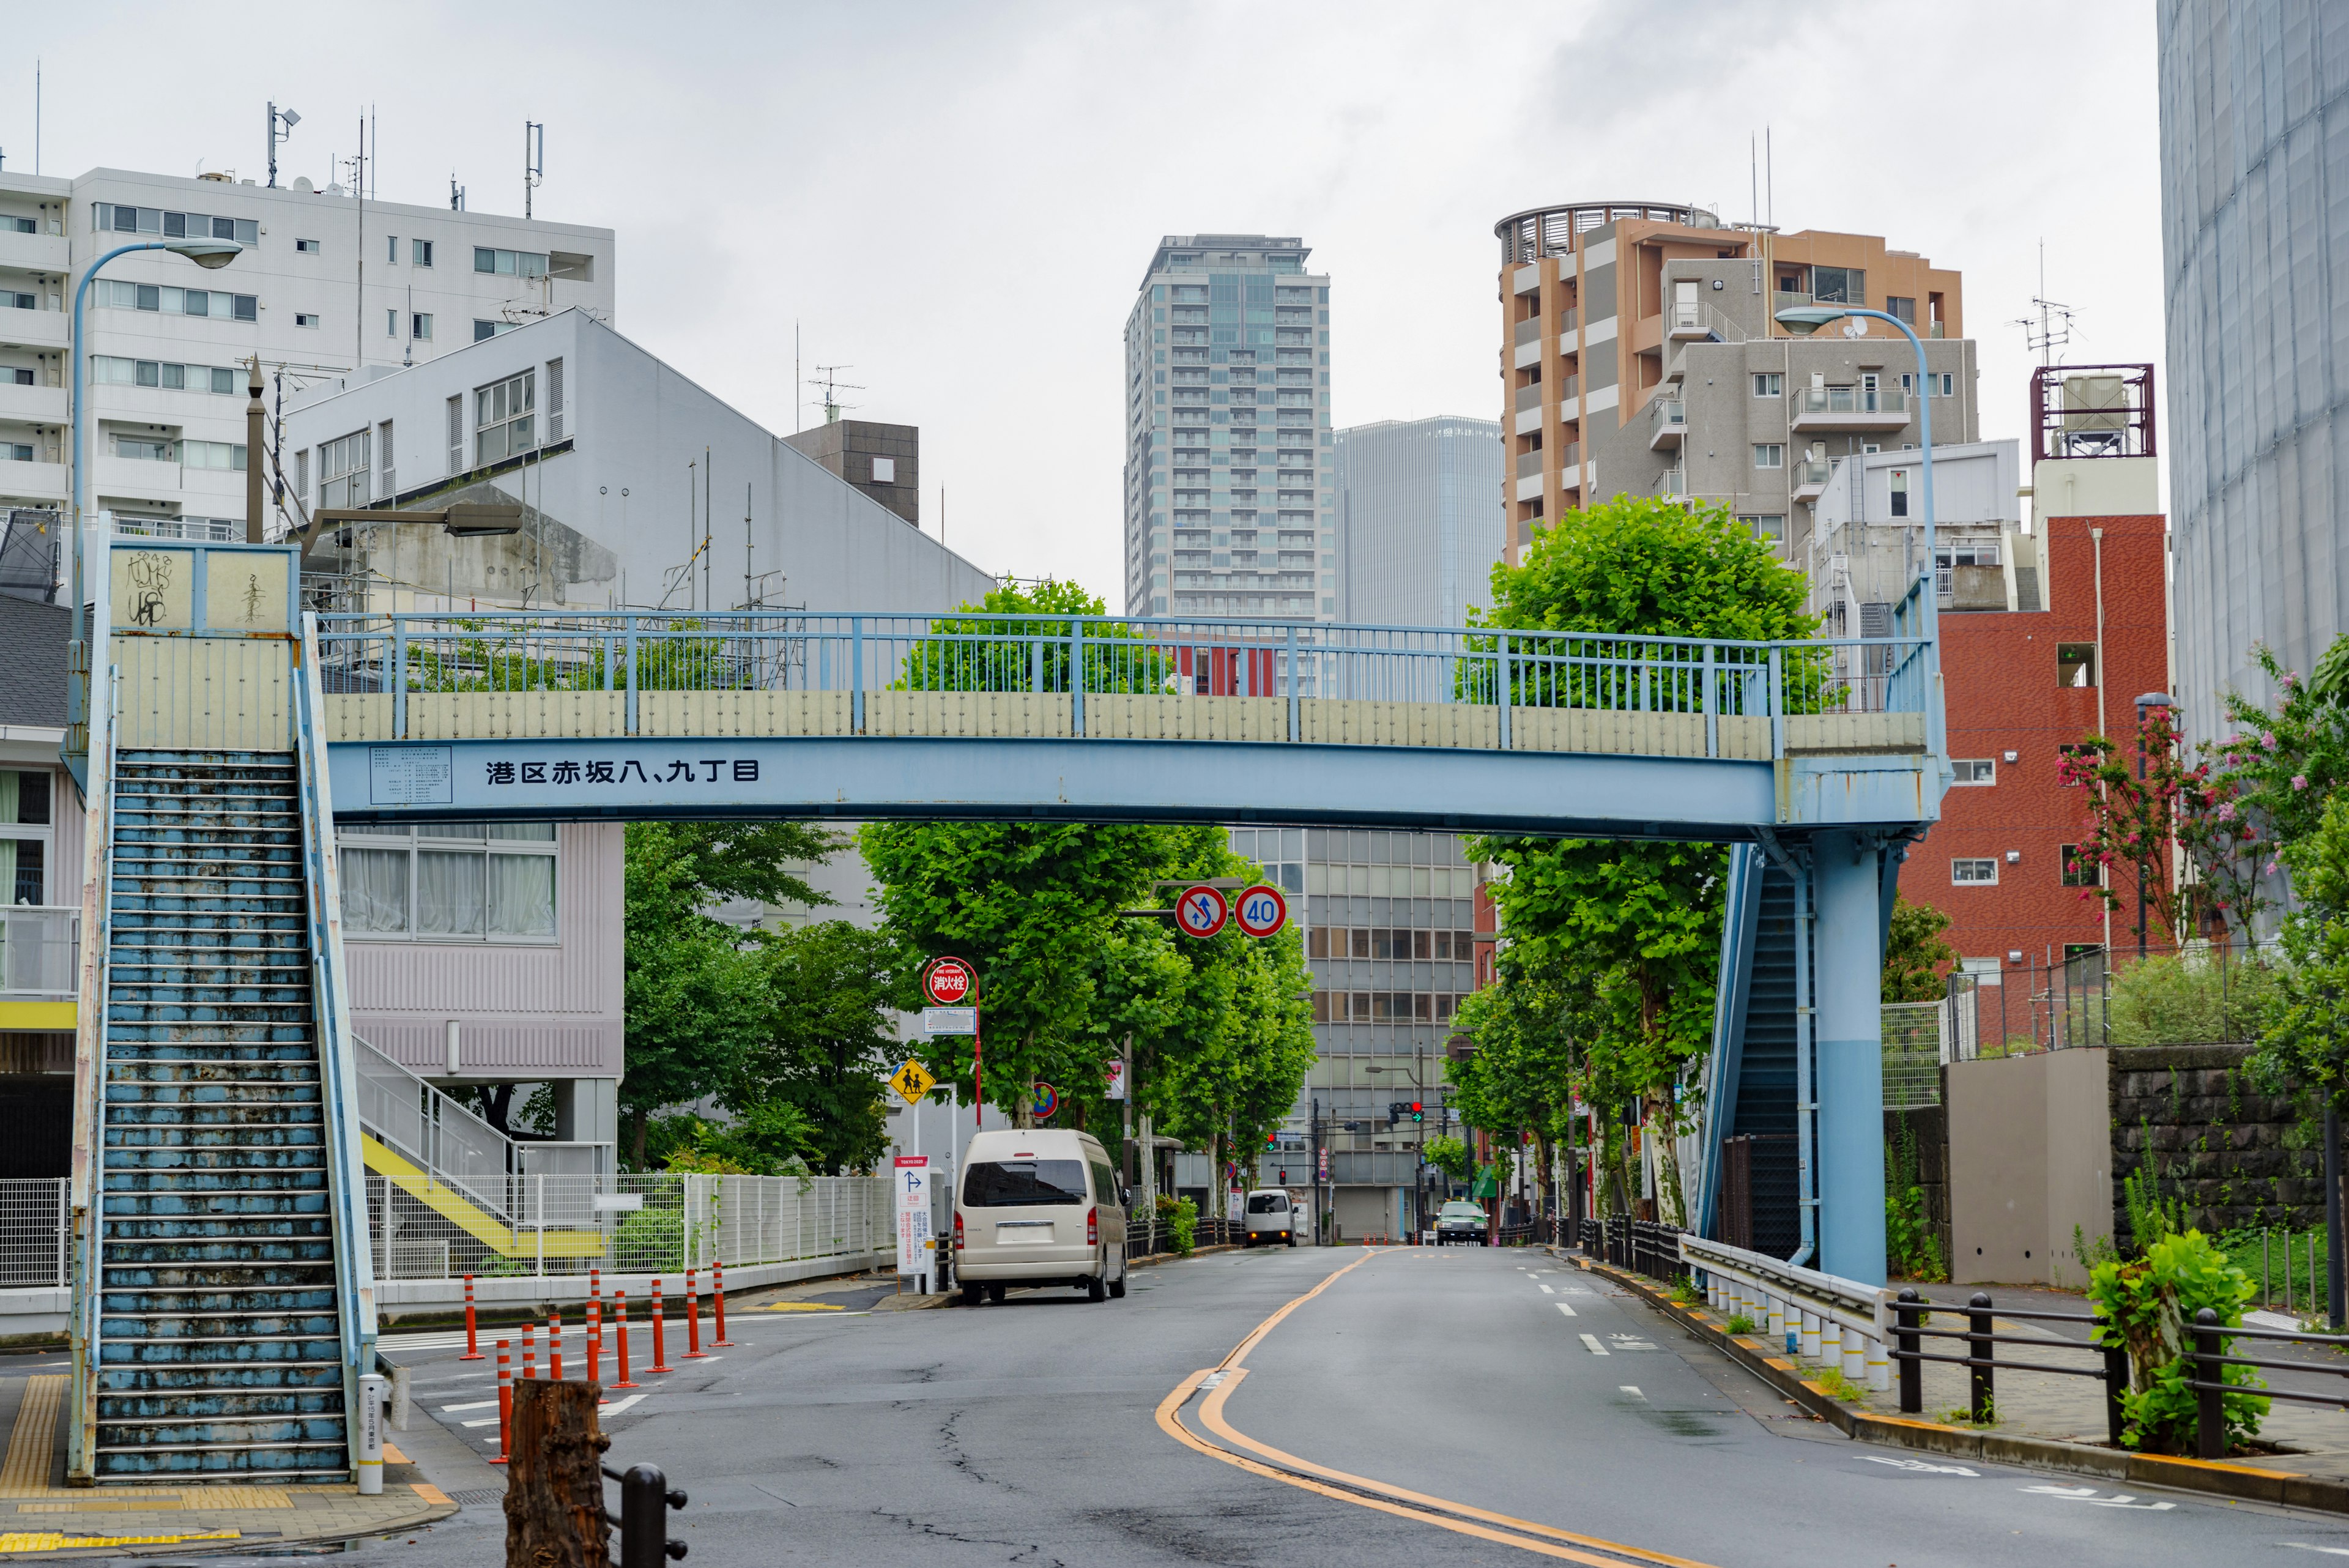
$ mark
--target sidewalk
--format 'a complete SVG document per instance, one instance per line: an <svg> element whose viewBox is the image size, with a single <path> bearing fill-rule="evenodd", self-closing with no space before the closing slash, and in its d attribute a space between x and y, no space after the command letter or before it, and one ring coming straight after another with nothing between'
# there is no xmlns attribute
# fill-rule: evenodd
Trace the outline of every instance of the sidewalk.
<svg viewBox="0 0 2349 1568"><path fill-rule="evenodd" d="M409 1529L453 1515L458 1507L395 1448L387 1445L384 1488L380 1496L360 1497L354 1484L295 1485L218 1484L65 1487L65 1432L60 1412L68 1380L63 1372L42 1372L22 1376L0 1376L0 1418L10 1432L5 1461L0 1459L0 1552L70 1556L85 1553L142 1554L144 1550L201 1543L214 1552L238 1542L265 1549Z"/></svg>
<svg viewBox="0 0 2349 1568"><path fill-rule="evenodd" d="M1795 1401L1853 1438L1953 1457L2060 1469L2114 1480L2349 1513L2349 1413L2336 1407L2277 1401L2263 1423L2259 1441L2272 1449L2217 1461L2137 1453L2110 1445L2102 1379L2050 1373L1995 1371L1993 1422L1978 1427L1968 1419L1969 1368L1945 1364L1923 1363L1923 1413L1914 1417L1899 1412L1897 1386L1881 1393L1832 1388L1822 1366L1799 1361L1761 1334L1729 1335L1723 1317L1708 1308L1678 1305L1659 1282L1560 1248L1556 1255L1622 1285L1713 1342ZM1992 1287L1993 1333L2048 1341L2046 1366L2097 1367L2087 1351L2061 1348L2058 1331L2085 1325L2045 1324L1996 1316L1997 1304L2022 1310L2082 1311L2081 1298L2027 1287ZM2349 1394L2349 1380L2269 1372L2271 1383ZM1922 1292L1941 1307L1966 1303L1974 1288L1939 1286ZM2001 1358L2040 1359L2028 1344L1998 1346ZM1930 1327L1962 1326L1938 1314Z"/></svg>

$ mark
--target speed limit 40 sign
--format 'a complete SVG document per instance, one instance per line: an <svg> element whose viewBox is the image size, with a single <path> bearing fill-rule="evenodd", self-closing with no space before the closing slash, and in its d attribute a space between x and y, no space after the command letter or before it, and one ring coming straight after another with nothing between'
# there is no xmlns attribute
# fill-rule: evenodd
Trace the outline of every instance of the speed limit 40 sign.
<svg viewBox="0 0 2349 1568"><path fill-rule="evenodd" d="M1233 907L1234 919L1243 932L1252 937L1268 937L1282 929L1288 917L1286 899L1279 890L1268 885L1259 884L1249 888L1239 895Z"/></svg>

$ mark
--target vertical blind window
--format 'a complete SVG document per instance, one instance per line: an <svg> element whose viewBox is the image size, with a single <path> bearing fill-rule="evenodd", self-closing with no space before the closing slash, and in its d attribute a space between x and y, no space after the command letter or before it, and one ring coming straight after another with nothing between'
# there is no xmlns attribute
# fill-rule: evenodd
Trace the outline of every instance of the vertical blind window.
<svg viewBox="0 0 2349 1568"><path fill-rule="evenodd" d="M353 935L386 939L551 942L556 938L556 843L554 825L461 823L424 826L412 832L376 828L338 837L346 930Z"/></svg>
<svg viewBox="0 0 2349 1568"><path fill-rule="evenodd" d="M475 389L476 463L488 463L527 452L534 447L535 371L526 370L507 379Z"/></svg>

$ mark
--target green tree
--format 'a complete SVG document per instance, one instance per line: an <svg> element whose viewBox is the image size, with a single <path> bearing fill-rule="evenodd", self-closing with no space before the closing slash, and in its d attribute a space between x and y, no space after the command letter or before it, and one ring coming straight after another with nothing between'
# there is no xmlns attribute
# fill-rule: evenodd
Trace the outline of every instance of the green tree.
<svg viewBox="0 0 2349 1568"><path fill-rule="evenodd" d="M1581 1076L1586 1097L1603 1108L1638 1103L1663 1153L1665 1218L1685 1215L1672 1141L1682 1129L1678 1083L1708 1048L1717 967L1724 860L1719 846L1485 838L1471 852L1508 870L1492 888L1511 942L1527 947L1527 961L1552 967L1566 995L1568 1024L1583 1048ZM1502 628L1768 641L1811 638L1818 622L1803 610L1806 583L1725 508L1625 497L1570 514L1537 535L1518 566L1495 565L1488 625ZM1815 704L1826 686L1823 668L1799 659L1786 662L1789 707ZM1584 701L1588 694L1573 687L1548 698Z"/></svg>
<svg viewBox="0 0 2349 1568"><path fill-rule="evenodd" d="M624 851L626 1069L617 1098L627 1125L631 1164L643 1168L650 1119L667 1107L725 1093L737 1083L748 1054L767 1033L766 993L758 941L711 916L710 909L738 897L818 905L831 902L790 868L796 863L820 860L837 846L833 836L793 824L629 824Z"/></svg>
<svg viewBox="0 0 2349 1568"><path fill-rule="evenodd" d="M2274 979L2277 995L2270 1004L2268 1026L2250 1064L2271 1086L2302 1088L2321 1103L2349 1109L2349 791L2331 795L2309 835L2282 850L2302 904L2283 922L2280 932L2287 961Z"/></svg>
<svg viewBox="0 0 2349 1568"><path fill-rule="evenodd" d="M1900 897L1896 901L1885 952L1881 986L1882 1000L1887 1002L1939 1002L1946 996L1946 975L1960 955L1940 937L1952 922L1947 914L1930 905L1914 904Z"/></svg>
<svg viewBox="0 0 2349 1568"><path fill-rule="evenodd" d="M1505 1144L1517 1144L1520 1134L1531 1133L1537 1150L1538 1179L1546 1202L1555 1205L1554 1152L1558 1141L1572 1139L1572 1086L1578 1063L1568 1024L1568 1011L1557 968L1530 962L1527 950L1511 943L1500 948L1495 983L1464 998L1454 1017L1454 1029L1473 1042L1474 1050L1450 1058L1444 1070L1452 1087L1451 1104L1465 1125L1496 1135Z"/></svg>
<svg viewBox="0 0 2349 1568"><path fill-rule="evenodd" d="M761 971L766 992L769 1026L764 1037L748 1048L724 1100L750 1122L786 1110L802 1125L792 1149L819 1173L868 1169L886 1147L885 1084L905 1048L893 1028L895 1014L918 1006L911 964L892 935L834 920L762 934Z"/></svg>

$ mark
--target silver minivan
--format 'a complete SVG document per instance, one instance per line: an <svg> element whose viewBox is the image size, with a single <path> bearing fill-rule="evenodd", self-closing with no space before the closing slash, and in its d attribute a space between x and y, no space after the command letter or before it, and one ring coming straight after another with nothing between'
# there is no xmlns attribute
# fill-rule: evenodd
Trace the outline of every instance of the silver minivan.
<svg viewBox="0 0 2349 1568"><path fill-rule="evenodd" d="M1002 1301L1008 1286L1063 1284L1084 1290L1094 1302L1126 1294L1126 1196L1104 1147L1089 1134L1067 1129L1013 1129L977 1133L966 1150L952 1227L955 1266L964 1306Z"/></svg>
<svg viewBox="0 0 2349 1568"><path fill-rule="evenodd" d="M1246 1198L1244 1246L1252 1246L1261 1241L1268 1243L1285 1243L1292 1248L1296 1245L1297 1203L1284 1189L1268 1189L1250 1191Z"/></svg>

